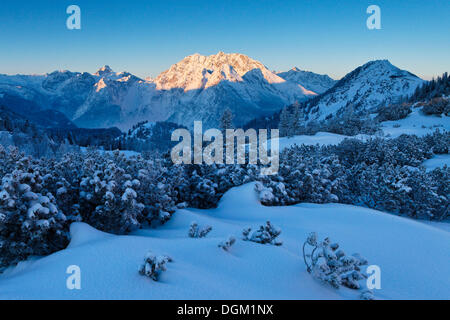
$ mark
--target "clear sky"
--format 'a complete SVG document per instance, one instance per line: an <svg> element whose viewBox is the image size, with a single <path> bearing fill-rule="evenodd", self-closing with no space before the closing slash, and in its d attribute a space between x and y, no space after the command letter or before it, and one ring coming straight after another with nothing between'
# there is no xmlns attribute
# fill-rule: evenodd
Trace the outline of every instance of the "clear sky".
<svg viewBox="0 0 450 320"><path fill-rule="evenodd" d="M186 56L197 52L206 55L213 54L219 51L243 53L262 62L272 70L284 71L296 66L302 69L327 74L338 79L356 67L374 59L388 59L395 65L427 79L450 70L450 0L373 0L369 1L361 0L192 0L188 1L162 0L0 0L0 73L43 73L64 69L93 72L103 65L108 64L116 71L128 71L141 77L155 76ZM66 9L71 3L81 7L82 30L68 30L66 26ZM371 3L381 7L381 30L368 30L366 26L367 15L366 10Z"/></svg>

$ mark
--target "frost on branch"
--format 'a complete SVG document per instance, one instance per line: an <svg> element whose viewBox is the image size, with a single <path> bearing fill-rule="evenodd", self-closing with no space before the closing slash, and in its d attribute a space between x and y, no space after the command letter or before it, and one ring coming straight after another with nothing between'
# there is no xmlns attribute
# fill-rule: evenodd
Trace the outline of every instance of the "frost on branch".
<svg viewBox="0 0 450 320"><path fill-rule="evenodd" d="M303 246L303 255L304 261L307 267L307 271L312 274L314 278L328 284L337 289L343 286L353 289L360 289L359 281L365 279L365 275L361 273L361 266L367 265L368 261L358 254L350 256L345 254L343 250L339 249L339 244L331 242L329 238L325 238L323 241L319 241L316 233L311 233L308 237ZM308 247L312 248L308 254L307 251ZM367 294L367 298L370 296Z"/></svg>
<svg viewBox="0 0 450 320"><path fill-rule="evenodd" d="M260 226L259 229L253 232L251 228L247 228L243 230L243 240L248 241L264 244L269 244L277 246L281 246L282 242L275 239L281 234L281 230L273 225L272 225L270 221L267 221L265 226Z"/></svg>
<svg viewBox="0 0 450 320"><path fill-rule="evenodd" d="M192 222L188 233L189 237L194 238L204 238L212 229L212 227L208 225L209 226L199 227L199 226L197 222Z"/></svg>
<svg viewBox="0 0 450 320"><path fill-rule="evenodd" d="M149 277L155 281L158 281L159 277L162 272L166 271L166 263L174 261L168 256L163 255L157 256L152 253L153 252L148 252L144 259L144 263L140 266L139 270L139 274Z"/></svg>

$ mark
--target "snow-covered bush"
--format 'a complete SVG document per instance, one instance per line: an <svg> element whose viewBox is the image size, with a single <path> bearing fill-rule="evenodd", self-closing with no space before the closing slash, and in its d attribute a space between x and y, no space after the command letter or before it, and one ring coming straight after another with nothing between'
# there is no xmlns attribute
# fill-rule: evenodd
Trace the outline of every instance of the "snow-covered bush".
<svg viewBox="0 0 450 320"><path fill-rule="evenodd" d="M275 239L281 234L281 230L273 225L268 220L265 225L260 226L259 229L252 232L252 228L247 228L243 230L242 235L243 233L243 241L250 241L263 244L269 244L277 246L281 246L282 242Z"/></svg>
<svg viewBox="0 0 450 320"><path fill-rule="evenodd" d="M303 257L308 272L315 278L337 289L343 286L353 289L360 289L359 281L367 278L361 271L361 266L366 265L368 262L358 254L350 256L345 254L345 252L341 249L337 243L331 243L330 239L326 238L322 241L319 240L316 233L311 233L308 237L303 246ZM311 252L307 252L309 247Z"/></svg>
<svg viewBox="0 0 450 320"><path fill-rule="evenodd" d="M355 139L347 139L335 146L295 146L285 149L280 156L280 167L278 175L261 177L255 187L264 205L289 205L303 202L320 203L338 202L348 204L364 205L371 208L421 219L447 219L450 215L447 208L449 193L445 185L450 183L446 168L441 168L435 173L426 171L421 165L423 161L432 157L434 153L448 153L448 145L450 145L450 132L436 132L422 137L403 135L395 139L374 139L366 141Z"/></svg>
<svg viewBox="0 0 450 320"><path fill-rule="evenodd" d="M375 300L375 297L372 291L367 289L368 290L365 290L361 293L360 298L362 300Z"/></svg>
<svg viewBox="0 0 450 320"><path fill-rule="evenodd" d="M393 121L403 119L407 117L412 111L411 106L413 105L410 103L403 103L401 104L396 104L384 106L379 109L378 112L376 119L381 122L382 121Z"/></svg>
<svg viewBox="0 0 450 320"><path fill-rule="evenodd" d="M260 182L256 182L255 186L255 190L259 193L259 199L261 203L265 205L269 205L273 203L275 199L275 196L274 196L272 187L266 187Z"/></svg>
<svg viewBox="0 0 450 320"><path fill-rule="evenodd" d="M194 238L204 238L211 230L212 232L212 227L208 225L207 226L199 227L198 223L196 222L192 222L189 229L188 234L189 237Z"/></svg>
<svg viewBox="0 0 450 320"><path fill-rule="evenodd" d="M289 205L301 202L326 203L339 201L339 194L345 187L343 178L345 174L344 168L341 164L337 156L314 156L314 150L304 146L300 147L294 147L282 153L278 175L270 176L260 177L260 183L256 183L256 189L259 194L261 203L265 205Z"/></svg>
<svg viewBox="0 0 450 320"><path fill-rule="evenodd" d="M162 272L166 271L166 263L174 261L168 256L162 255L158 256L149 251L145 257L144 262L139 268L139 274L149 277L155 281L159 281L158 280Z"/></svg>
<svg viewBox="0 0 450 320"><path fill-rule="evenodd" d="M228 239L223 241L218 244L218 247L221 248L226 251L229 251L231 247L232 246L234 245L236 241L235 237L231 236L229 236Z"/></svg>
<svg viewBox="0 0 450 320"><path fill-rule="evenodd" d="M425 114L430 115L442 115L449 116L450 114L450 98L438 97L439 98L434 98L425 103L421 104L423 105L422 110Z"/></svg>
<svg viewBox="0 0 450 320"><path fill-rule="evenodd" d="M437 128L436 131L432 134L427 135L423 137L423 139L428 149L429 149L435 154L447 154L449 153L450 143L450 134L441 133Z"/></svg>
<svg viewBox="0 0 450 320"><path fill-rule="evenodd" d="M25 259L31 255L46 255L63 248L68 244L69 236L67 230L66 217L59 209L54 198L51 193L41 194L42 188L41 184L42 179L38 171L33 171L30 167L28 171L16 170L2 178L0 190L0 270L10 265ZM26 167L28 160L22 160L22 164Z"/></svg>
<svg viewBox="0 0 450 320"><path fill-rule="evenodd" d="M124 234L134 230L140 227L138 219L144 209L144 205L137 201L137 194L135 190L140 187L140 181L135 179L116 163L112 159L103 164L97 164L91 175L88 170L80 183L81 190L80 197L80 204L82 208L89 208L90 215L84 219L100 229L118 234Z"/></svg>

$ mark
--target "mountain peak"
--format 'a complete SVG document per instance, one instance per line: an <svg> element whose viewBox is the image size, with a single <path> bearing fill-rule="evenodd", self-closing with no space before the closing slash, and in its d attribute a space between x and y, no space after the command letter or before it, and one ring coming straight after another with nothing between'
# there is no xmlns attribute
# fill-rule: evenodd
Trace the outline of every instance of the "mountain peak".
<svg viewBox="0 0 450 320"><path fill-rule="evenodd" d="M93 75L102 76L109 74L114 72L113 71L110 67L109 65L106 65L102 67Z"/></svg>
<svg viewBox="0 0 450 320"><path fill-rule="evenodd" d="M179 88L186 90L205 89L218 84L222 81L239 82L243 81L242 77L248 72L254 69L260 69L267 83L281 83L285 81L267 69L262 63L243 54L235 53L225 53L221 51L216 54L208 56L201 55L197 53L184 58L184 59L173 65L166 71L160 74L154 81L159 89L168 90Z"/></svg>
<svg viewBox="0 0 450 320"><path fill-rule="evenodd" d="M423 80L408 71L400 69L392 64L387 60L375 60L370 61L359 67L349 73L336 83L336 85L326 92L317 100L307 107L310 112L309 119L319 120L323 120L338 114L351 110L356 113L361 112L372 112L378 108L381 103L392 103L397 101L400 97L409 95L413 93L417 86L422 84Z"/></svg>
<svg viewBox="0 0 450 320"><path fill-rule="evenodd" d="M386 59L380 59L378 60L373 60L366 63L362 66L363 68L372 67L387 68L389 69L393 68L397 69L397 67L396 67L390 63L390 61Z"/></svg>

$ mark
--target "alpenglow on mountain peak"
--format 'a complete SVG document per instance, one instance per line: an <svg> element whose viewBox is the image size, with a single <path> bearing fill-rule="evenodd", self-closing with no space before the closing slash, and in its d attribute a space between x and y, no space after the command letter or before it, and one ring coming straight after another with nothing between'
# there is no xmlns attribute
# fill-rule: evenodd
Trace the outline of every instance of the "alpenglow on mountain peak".
<svg viewBox="0 0 450 320"><path fill-rule="evenodd" d="M205 56L197 53L186 57L179 62L173 65L166 71L160 74L155 80L158 89L169 90L177 88L181 88L186 91L191 90L208 88L216 85L222 81L239 82L243 81L242 77L250 71L257 69L261 71L263 78L270 84L286 82L285 80L274 74L262 63L243 54L235 53L229 54L222 52L213 55Z"/></svg>
<svg viewBox="0 0 450 320"><path fill-rule="evenodd" d="M103 76L108 74L113 73L113 71L109 65L106 65L102 67L93 75L99 76Z"/></svg>

